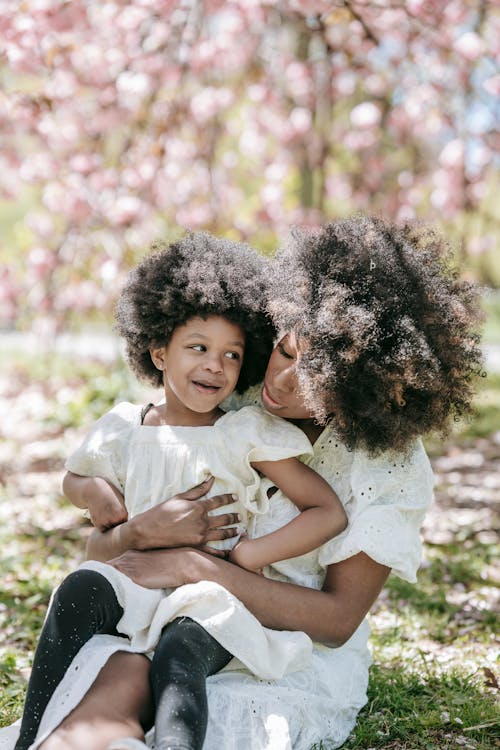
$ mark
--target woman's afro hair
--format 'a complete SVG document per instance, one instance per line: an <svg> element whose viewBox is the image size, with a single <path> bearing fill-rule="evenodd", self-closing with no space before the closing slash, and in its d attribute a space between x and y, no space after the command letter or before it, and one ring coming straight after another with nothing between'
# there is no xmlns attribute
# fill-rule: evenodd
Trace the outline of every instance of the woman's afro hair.
<svg viewBox="0 0 500 750"><path fill-rule="evenodd" d="M253 249L244 244L214 237L207 233L189 233L182 239L169 245L161 242L153 244L152 251L129 274L116 308L117 331L125 339L127 360L137 376L156 386L162 386L162 374L153 364L149 351L152 346L167 345L174 330L194 317L222 316L243 328L246 338L244 359L237 386L239 393L262 379L272 346L273 328L265 310L269 273L268 262Z"/></svg>
<svg viewBox="0 0 500 750"><path fill-rule="evenodd" d="M318 232L293 231L289 245L276 255L270 311L278 331L294 331L305 346L298 367L299 384L306 403L319 422L332 421L340 437L350 448L360 444L372 454L387 449L404 450L413 438L432 430L445 433L450 417L457 419L469 413L475 377L482 370L478 330L481 320L477 291L472 284L460 280L451 263L449 245L431 228L407 225L399 227L379 219L358 215L323 226Z"/></svg>

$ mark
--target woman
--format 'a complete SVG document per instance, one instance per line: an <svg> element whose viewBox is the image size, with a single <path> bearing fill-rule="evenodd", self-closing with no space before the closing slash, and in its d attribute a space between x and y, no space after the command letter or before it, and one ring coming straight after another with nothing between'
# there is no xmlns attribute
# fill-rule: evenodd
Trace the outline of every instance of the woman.
<svg viewBox="0 0 500 750"><path fill-rule="evenodd" d="M269 628L304 630L317 643L309 668L273 682L260 681L234 663L208 680L209 725L204 747L210 750L233 747L308 750L316 741L335 748L346 739L365 700L370 655L367 648L368 628L364 618L391 571L412 582L420 557L418 530L432 493L432 474L418 436L432 429L444 429L449 417L467 412L473 378L481 362L475 330L478 314L474 291L448 271L445 244L430 232L396 228L374 219L356 217L329 225L316 234L297 235L289 248L278 255L270 307L277 329L283 332L271 357L262 391L262 402L268 411L291 420L301 427L314 445L314 457L308 462L330 482L343 501L349 517L349 529L314 553L271 566L264 579L196 549L139 550L171 543L172 536L159 511L91 538L90 555L104 560L116 556L112 564L142 585L163 588L210 579L222 585ZM39 737L50 735L42 749L106 747L112 738L141 737L149 703L147 682L148 664L142 655L126 653L127 645L110 638L83 648L46 711ZM277 510L255 524L254 536L266 533L296 512L284 497L271 505ZM77 677L89 688L98 668L105 665L83 701ZM85 491L88 480L74 478L76 491ZM134 671L134 683L122 678ZM74 705L75 709L52 731ZM167 514L170 500L161 509ZM273 491L263 483L262 492Z"/></svg>

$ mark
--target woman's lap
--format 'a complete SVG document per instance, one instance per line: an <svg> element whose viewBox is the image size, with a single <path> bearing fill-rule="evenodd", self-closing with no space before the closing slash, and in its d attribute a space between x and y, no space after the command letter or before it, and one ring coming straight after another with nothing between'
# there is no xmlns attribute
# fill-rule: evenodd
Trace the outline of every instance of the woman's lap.
<svg viewBox="0 0 500 750"><path fill-rule="evenodd" d="M234 749L235 727L240 737L242 747L250 747L254 750L269 748L273 750L308 750L314 741L331 737L330 747L339 746L350 732L360 709L366 700L366 687L370 657L366 644L369 629L365 623L347 645L339 649L315 648L311 667L278 680L260 680L244 669L236 669L233 663L217 674L208 678L209 722L204 750L230 750ZM84 647L71 666L65 679L54 698L50 713L42 721L40 736L45 735L78 705L100 671L116 651L133 652L126 639L109 636L97 636ZM107 699L103 699L98 710L106 714ZM108 686L112 695L116 693L113 679ZM135 671L126 669L135 682ZM135 654L140 659L145 657Z"/></svg>

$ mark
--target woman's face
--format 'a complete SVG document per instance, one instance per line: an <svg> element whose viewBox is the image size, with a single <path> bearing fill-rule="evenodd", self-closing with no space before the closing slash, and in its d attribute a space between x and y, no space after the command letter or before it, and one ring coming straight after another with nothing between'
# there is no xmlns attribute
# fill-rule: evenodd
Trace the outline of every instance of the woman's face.
<svg viewBox="0 0 500 750"><path fill-rule="evenodd" d="M293 333L288 333L279 340L270 357L265 376L262 392L262 401L267 411L280 417L292 420L300 420L311 419L313 416L303 404L303 400L299 392L296 372L296 368L300 358L300 350L298 342Z"/></svg>

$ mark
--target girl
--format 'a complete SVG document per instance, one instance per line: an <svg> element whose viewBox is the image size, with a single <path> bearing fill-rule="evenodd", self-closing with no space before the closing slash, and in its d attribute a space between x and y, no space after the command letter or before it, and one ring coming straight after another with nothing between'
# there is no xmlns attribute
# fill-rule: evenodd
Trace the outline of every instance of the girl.
<svg viewBox="0 0 500 750"><path fill-rule="evenodd" d="M270 330L260 309L265 264L251 249L198 233L148 256L132 273L117 305L118 330L126 340L128 360L136 374L164 387L165 403L145 409L124 402L97 421L82 445L67 461L67 470L76 475L104 477L124 494L124 505L116 498L108 506L92 501L87 505L96 527L105 528L126 517L138 517L153 506L212 475L214 491L231 494L234 504L225 509L230 522L238 521L245 531L251 516L267 512L268 496L256 497L262 473L293 501L301 513L281 528L255 539L228 539L220 543L232 561L249 570L260 571L273 562L306 554L346 528L346 518L342 505L329 485L295 456L311 453L310 443L300 429L253 406L224 414L219 405L237 388L241 390L258 381L263 358L259 350L269 340ZM81 646L95 634L126 635L133 650L146 653L154 649L152 680L155 699L157 748L202 748L207 722L205 678L220 669L234 656L260 678L275 679L307 665L313 645L305 634L264 629L245 607L237 605L218 584L203 582L171 592L140 587L116 569L103 563L87 562L65 580L55 595L37 649L17 750L32 745L40 718L54 689Z"/></svg>

